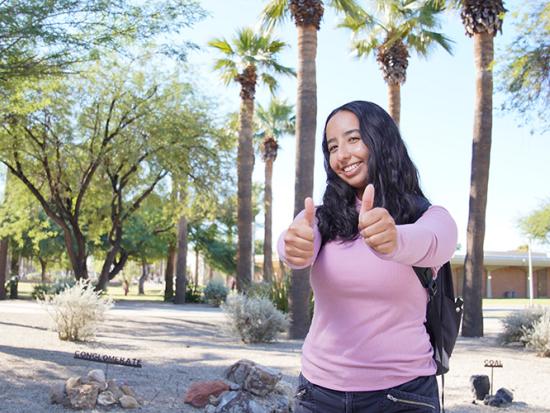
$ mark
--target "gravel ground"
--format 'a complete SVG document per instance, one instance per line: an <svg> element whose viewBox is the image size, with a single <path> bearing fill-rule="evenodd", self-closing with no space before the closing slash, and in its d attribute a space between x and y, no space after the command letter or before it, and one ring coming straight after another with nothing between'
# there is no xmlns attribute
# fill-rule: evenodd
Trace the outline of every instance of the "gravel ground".
<svg viewBox="0 0 550 413"><path fill-rule="evenodd" d="M82 375L95 368L105 368L103 364L73 359L76 350L140 359L143 365L142 369L110 365L107 370L108 377L127 381L146 402L139 412L174 412L189 413L202 411L183 403L185 391L193 381L220 378L225 368L241 358L246 358L281 371L284 379L294 384L299 371L302 340L280 339L277 343L256 345L243 344L224 333L225 318L218 308L191 304L179 307L170 304L125 302L116 304L93 342L83 343L64 342L57 339L57 333L47 330L50 325L49 317L38 304L27 301L2 301L0 308L0 412L13 413L50 413L68 411L57 405L49 405L49 386L72 376ZM550 412L550 361L517 347L503 347L496 344L495 338L499 328L498 318L486 313L485 325L486 337L479 339L459 339L452 359L451 372L445 378L445 410L450 413L481 412ZM505 409L498 409L472 403L469 387L469 377L474 374L490 374L490 369L482 367L485 359L501 360L505 367L494 369L494 390L504 386L514 392L514 403ZM91 412L105 412L102 408ZM123 410L109 409L110 413Z"/></svg>

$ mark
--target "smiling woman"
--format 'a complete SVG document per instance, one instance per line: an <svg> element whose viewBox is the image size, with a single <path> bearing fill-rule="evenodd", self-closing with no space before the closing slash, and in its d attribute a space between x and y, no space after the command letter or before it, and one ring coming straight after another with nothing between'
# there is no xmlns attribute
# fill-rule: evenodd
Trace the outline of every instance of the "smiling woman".
<svg viewBox="0 0 550 413"><path fill-rule="evenodd" d="M419 186L417 169L410 158L395 122L382 108L372 102L354 101L335 109L327 119L323 142L327 183L322 205L315 208L311 199L306 197L304 209L279 239L279 255L292 269L312 266L310 280L315 296L315 305L312 324L303 346L302 369L296 394L297 412L309 412L313 404L320 411L331 413L350 411L361 413L376 411L393 412L404 411L439 412L438 388L435 377L436 367L428 334L424 325L428 295L418 280L412 266L438 268L450 259L456 247L457 231L454 220L444 208L430 205Z"/></svg>

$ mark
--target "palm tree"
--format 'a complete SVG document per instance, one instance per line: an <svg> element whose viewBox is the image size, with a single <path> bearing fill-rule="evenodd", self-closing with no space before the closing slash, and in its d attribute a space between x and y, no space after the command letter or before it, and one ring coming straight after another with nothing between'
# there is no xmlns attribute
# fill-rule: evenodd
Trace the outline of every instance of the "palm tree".
<svg viewBox="0 0 550 413"><path fill-rule="evenodd" d="M294 134L295 130L295 118L293 115L293 106L286 103L286 101L280 101L276 99L272 99L268 107L264 108L258 103L256 113L256 122L259 127L259 131L256 135L262 139L261 147L262 157L265 163L264 215L265 213L264 228L264 257L263 272L265 281L271 282L273 278L272 251L272 182L273 164L277 156L278 148L278 139L287 134Z"/></svg>
<svg viewBox="0 0 550 413"><path fill-rule="evenodd" d="M272 93L276 90L277 84L274 74L294 75L293 70L278 63L276 59L279 52L287 46L284 42L272 39L269 34L256 34L252 29L246 28L238 31L236 37L230 42L224 39L215 39L209 42L210 46L221 52L223 56L216 61L215 69L220 71L222 79L228 84L235 82L239 84L241 89L240 94L241 100L238 151L238 236L237 271L237 291L246 291L252 280L251 266L252 262L252 224L253 220L252 205L252 174L254 163L253 132L252 123L254 111L254 100L258 78L267 85Z"/></svg>
<svg viewBox="0 0 550 413"><path fill-rule="evenodd" d="M296 160L295 183L294 216L298 214L303 208L305 197L312 196L313 188L314 162L317 106L316 69L317 34L324 11L323 0L269 0L262 13L262 20L264 28L271 30L277 22L283 21L291 14L296 25L298 38L298 59L296 121ZM293 270L291 280L289 296L289 307L291 315L291 321L289 333L290 338L304 338L309 330L310 319L309 314L309 299L310 293L309 268L302 270ZM337 11L357 16L359 8L354 0L330 0L326 3Z"/></svg>
<svg viewBox="0 0 550 413"><path fill-rule="evenodd" d="M444 10L444 5L428 1L406 0L375 0L376 12L372 15L364 12L357 16L347 16L339 26L347 28L353 31L352 50L360 57L368 56L372 53L376 53L376 57L385 80L388 85L388 102L389 112L398 126L400 122L400 108L401 104L400 93L401 86L406 80L406 72L410 55L408 51L413 51L426 58L435 44L444 48L447 52L451 53L451 40L435 30L441 26L437 16ZM362 33L366 34L365 38L360 37Z"/></svg>
<svg viewBox="0 0 550 413"><path fill-rule="evenodd" d="M464 0L458 3L461 7L461 17L466 30L466 34L474 39L474 57L476 72L476 93L474 111L474 121L469 211L467 230L467 251L465 259L465 272L463 285L464 307L462 330L462 335L468 337L478 337L483 335L482 299L481 295L483 271L483 248L485 232L485 221L489 174L492 128L492 113L493 77L492 70L494 51L494 37L502 28L502 23L505 10L502 0Z"/></svg>

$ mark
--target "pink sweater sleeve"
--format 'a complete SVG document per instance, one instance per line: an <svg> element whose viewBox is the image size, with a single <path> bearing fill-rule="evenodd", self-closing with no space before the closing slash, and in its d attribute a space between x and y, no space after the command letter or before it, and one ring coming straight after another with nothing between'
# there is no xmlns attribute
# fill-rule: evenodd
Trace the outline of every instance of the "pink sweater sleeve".
<svg viewBox="0 0 550 413"><path fill-rule="evenodd" d="M457 238L457 227L455 222L451 216L445 208L438 206L431 206L414 224L397 225L398 240L396 249L391 254L381 254L374 252L380 258L408 265L412 265L422 267L439 267L450 260L456 248Z"/></svg>
<svg viewBox="0 0 550 413"><path fill-rule="evenodd" d="M279 237L277 247L278 254L281 260L292 269L303 269L308 267L313 264L319 252L321 244L321 236L317 226L318 219L315 216L313 229L314 231L314 254L311 262L304 266L295 266L289 263L286 258L285 251L285 246L284 237L286 234L287 230L283 231ZM295 218L293 222L295 222L300 219L302 219L305 213L305 210L302 210Z"/></svg>

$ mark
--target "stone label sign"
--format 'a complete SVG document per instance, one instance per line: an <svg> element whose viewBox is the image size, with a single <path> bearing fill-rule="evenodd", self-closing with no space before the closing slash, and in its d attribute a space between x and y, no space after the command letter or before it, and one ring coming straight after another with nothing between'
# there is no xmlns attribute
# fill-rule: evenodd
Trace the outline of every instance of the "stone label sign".
<svg viewBox="0 0 550 413"><path fill-rule="evenodd" d="M113 364L138 368L142 368L142 363L141 359L121 357L114 356L108 355L103 355L96 353L87 352L81 351L75 351L74 356L75 359L79 359L91 361L100 362L108 364Z"/></svg>

